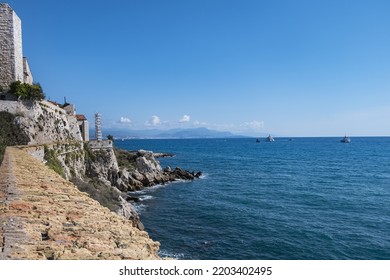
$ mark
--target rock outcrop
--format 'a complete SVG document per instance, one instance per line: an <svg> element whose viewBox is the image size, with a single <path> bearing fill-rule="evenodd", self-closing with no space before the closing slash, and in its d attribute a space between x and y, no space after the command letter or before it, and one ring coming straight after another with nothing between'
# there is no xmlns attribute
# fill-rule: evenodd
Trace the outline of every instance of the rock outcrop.
<svg viewBox="0 0 390 280"><path fill-rule="evenodd" d="M151 240L147 233L133 226L133 222L117 215L90 198L87 194L79 191L73 184L66 180L24 151L14 148L7 148L0 173L0 259L158 259L159 243Z"/></svg>
<svg viewBox="0 0 390 280"><path fill-rule="evenodd" d="M105 148L107 149L102 149L91 151L89 151L90 155L94 155L85 159L85 163L86 169L85 175L90 178L94 178L102 182L108 186L110 186L117 180L118 176L119 169L118 164L113 148Z"/></svg>
<svg viewBox="0 0 390 280"><path fill-rule="evenodd" d="M155 158L154 153L150 151L140 150L135 152L123 151L116 151L119 153L123 164L123 159L126 158L126 164L121 165L121 170L119 171L117 181L112 183L122 191L125 192L138 190L158 184L163 184L178 180L193 180L200 177L203 173L199 172L190 172L176 167L173 171L169 166L163 170L159 162Z"/></svg>

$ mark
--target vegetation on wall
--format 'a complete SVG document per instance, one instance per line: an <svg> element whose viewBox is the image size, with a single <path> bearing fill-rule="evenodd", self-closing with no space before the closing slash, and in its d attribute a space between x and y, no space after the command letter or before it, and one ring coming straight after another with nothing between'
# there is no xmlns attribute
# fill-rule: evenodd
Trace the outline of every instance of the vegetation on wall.
<svg viewBox="0 0 390 280"><path fill-rule="evenodd" d="M15 81L10 84L10 88L9 93L16 95L18 97L23 100L40 100L38 101L45 99L45 95L40 84L35 84L31 85L26 83L22 83L19 81Z"/></svg>
<svg viewBox="0 0 390 280"><path fill-rule="evenodd" d="M101 205L106 207L115 212L121 207L119 201L120 192L116 191L114 188L106 186L97 180L92 179L88 181L82 180L78 178L74 178L70 181L75 184L80 191L88 193L90 197L99 202Z"/></svg>
<svg viewBox="0 0 390 280"><path fill-rule="evenodd" d="M50 150L46 144L44 147L44 160L46 160L46 165L57 173L63 177L64 177L64 172L60 161L57 157L55 150L51 149Z"/></svg>
<svg viewBox="0 0 390 280"><path fill-rule="evenodd" d="M123 168L127 168L129 170L134 170L136 166L136 162L137 154L133 152L134 153L124 150L118 149L114 149L115 155L116 156L119 167Z"/></svg>
<svg viewBox="0 0 390 280"><path fill-rule="evenodd" d="M85 161L96 161L97 159L97 157L95 153L93 152L88 143L84 143L84 153Z"/></svg>
<svg viewBox="0 0 390 280"><path fill-rule="evenodd" d="M15 115L1 110L0 115L0 163L1 163L6 146L25 145L28 143L29 139L25 132L23 131L15 121Z"/></svg>

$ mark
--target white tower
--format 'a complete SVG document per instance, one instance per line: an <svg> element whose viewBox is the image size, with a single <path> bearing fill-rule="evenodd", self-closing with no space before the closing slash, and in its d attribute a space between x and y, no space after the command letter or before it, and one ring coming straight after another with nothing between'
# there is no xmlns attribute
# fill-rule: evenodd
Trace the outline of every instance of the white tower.
<svg viewBox="0 0 390 280"><path fill-rule="evenodd" d="M101 117L100 113L95 113L95 137L97 141L102 141L102 132L101 121Z"/></svg>
<svg viewBox="0 0 390 280"><path fill-rule="evenodd" d="M21 20L9 5L5 3L0 3L0 80L0 86L4 87L8 87L11 82L19 80L18 81L24 82L32 84L33 80L26 58L23 58L22 43L22 31Z"/></svg>

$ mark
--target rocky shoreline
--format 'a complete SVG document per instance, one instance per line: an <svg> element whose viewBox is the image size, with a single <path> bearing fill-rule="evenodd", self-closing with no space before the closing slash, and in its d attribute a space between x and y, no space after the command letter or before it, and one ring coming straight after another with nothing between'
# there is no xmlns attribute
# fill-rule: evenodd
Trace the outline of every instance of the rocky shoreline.
<svg viewBox="0 0 390 280"><path fill-rule="evenodd" d="M12 138L11 141L2 142L7 146L14 145L13 151L20 150L52 170L60 180L57 182L69 182L69 186L76 187L81 192L75 192L71 201L76 200L78 195L87 196L97 204L104 207L80 208L93 216L92 224L97 221L96 217L106 212L116 216L123 216L126 226L131 225L135 231L140 230L146 236L143 225L132 203L137 201L127 194L156 185L182 180L194 180L200 177L203 173L184 170L178 167L172 168L168 166L163 169L156 158L175 156L169 153L156 153L144 150L134 151L127 151L115 149L111 140L95 141L81 141L78 128L72 118L48 103L32 102L28 104L17 102L17 106L22 113L14 114L2 112L12 118L12 122L19 130L11 129L1 136L5 139ZM79 249L68 243L64 248L50 247L57 253L49 254L31 254L21 257L35 259L48 257L56 259L63 258L95 259L104 258L132 258L147 259L148 255L131 256L127 254L118 256L118 255L106 253L110 250L114 253L118 249L110 245L104 251L104 257L99 253L92 252L85 255L78 253L72 254ZM56 231L46 231L42 233L42 241L55 240L55 236L67 233L67 226ZM67 205L57 201L48 203L53 207L53 214L48 218L54 222L56 218L55 211L67 211ZM158 245L156 243L148 254L152 258L157 258ZM136 238L131 242L143 244L143 238ZM107 217L105 226L109 232L110 226ZM19 153L14 153L17 158L26 157ZM42 189L40 196L44 197L46 190ZM5 233L7 239L12 238L12 234ZM24 179L24 175L18 171L19 178ZM64 127L58 128L58 123L63 123ZM23 212L13 213L9 215L19 215ZM107 243L103 237L101 243ZM46 169L41 164L39 169ZM9 258L20 258L14 255ZM0 229L0 242L2 234ZM125 229L130 232L130 227ZM40 128L42 123L46 125ZM19 140L23 135L23 141ZM29 185L27 181L23 184Z"/></svg>
<svg viewBox="0 0 390 280"><path fill-rule="evenodd" d="M131 221L135 227L141 230L145 229L133 204L139 202L139 198L135 197L130 193L157 185L162 185L180 180L194 180L202 176L202 172L197 172L185 170L178 167L172 168L168 166L163 169L155 157L173 157L175 154L167 153L155 153L151 151L140 150L136 151L130 151L113 148L110 149L94 151L90 150L85 153L89 155L85 158L85 176L71 179L79 189L88 193L96 200L113 211Z"/></svg>
<svg viewBox="0 0 390 280"><path fill-rule="evenodd" d="M0 181L0 198L4 197L10 200L10 194L14 192L3 187L8 179L7 174L12 173L16 178L17 186L26 194L16 198L17 202L16 206L0 203L3 220L0 229L0 237L4 237L7 242L0 246L9 250L0 259L158 259L159 243L150 239L133 204L138 200L127 193L159 184L164 184L179 180L194 180L201 176L202 172L191 172L177 167L173 169L169 167L162 169L160 164L155 158L155 153L143 150L130 152L126 151L94 151L95 158L90 158L91 154L83 159L85 163L85 176L73 178L73 184L52 170L44 166L43 162L29 155L29 146L8 148L8 156L14 158L10 161L8 158L2 166L3 177ZM120 154L119 158L127 157L127 164L123 161L118 165L115 153ZM14 163L18 169L7 171L9 161ZM9 222L23 216L23 223ZM21 227L20 233L13 233L14 227ZM115 210L107 205L107 199L115 206ZM87 177L100 172L101 180L97 177ZM16 243L18 247L18 251L10 250ZM20 234L24 235L22 239L12 239ZM104 191L110 196L103 196ZM28 210L27 215L24 208ZM116 187L117 183L121 188Z"/></svg>
<svg viewBox="0 0 390 280"><path fill-rule="evenodd" d="M120 191L125 192L137 191L147 187L149 187L160 184L164 184L180 180L193 180L200 177L203 173L199 171L197 172L185 170L178 167L173 169L168 165L164 170L155 158L158 157L174 156L173 154L159 153L154 153L150 151L141 150L135 151L116 150L117 155L122 159L119 164L121 169L118 173L118 177L115 185ZM123 158L126 158L127 164L123 164Z"/></svg>

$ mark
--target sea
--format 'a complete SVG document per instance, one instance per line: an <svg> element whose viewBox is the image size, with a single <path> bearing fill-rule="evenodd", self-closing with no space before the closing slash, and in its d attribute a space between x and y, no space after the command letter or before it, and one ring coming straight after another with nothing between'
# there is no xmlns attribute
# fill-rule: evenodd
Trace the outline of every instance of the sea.
<svg viewBox="0 0 390 280"><path fill-rule="evenodd" d="M143 139L115 141L116 147L129 150L142 149L176 154L171 158L159 158L161 166L179 167L192 171L203 171L202 178L192 181L181 181L149 188L131 194L140 197L141 201L135 205L150 237L161 243L160 256L189 260L321 260L325 259L334 260L357 259L372 260L390 259L390 137L353 137L350 144L340 142L341 138L324 138L275 138L275 142L266 142L263 138L259 144L253 139L173 139L167 140Z"/></svg>

